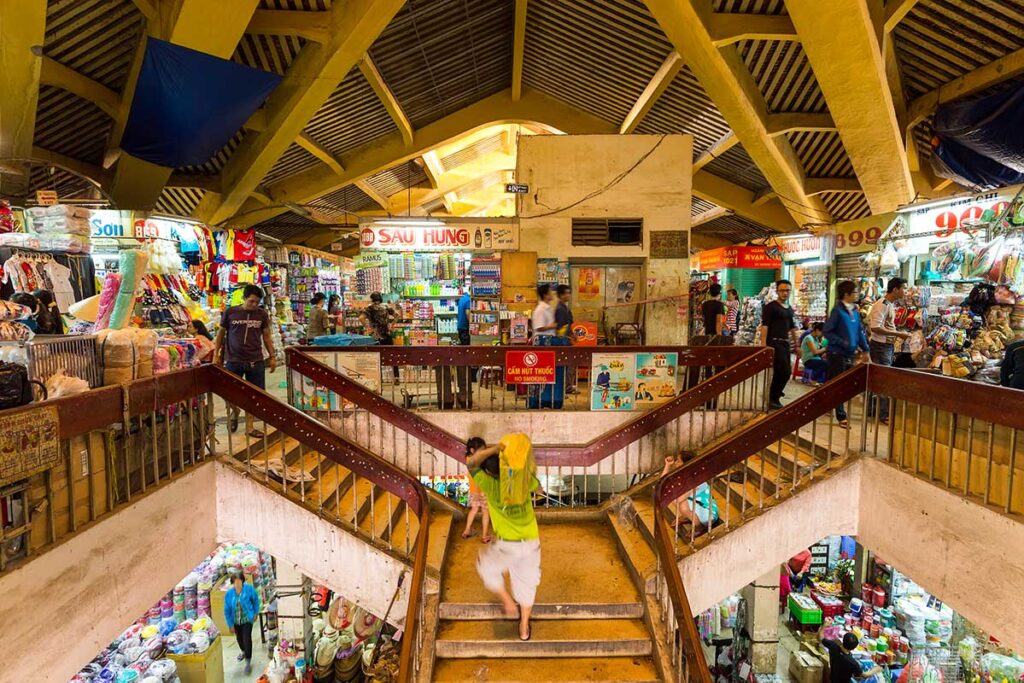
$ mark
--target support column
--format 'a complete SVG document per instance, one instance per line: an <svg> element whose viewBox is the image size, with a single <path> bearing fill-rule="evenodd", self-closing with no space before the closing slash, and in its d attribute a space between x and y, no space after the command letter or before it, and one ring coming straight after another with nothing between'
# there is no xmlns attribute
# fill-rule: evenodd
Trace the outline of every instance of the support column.
<svg viewBox="0 0 1024 683"><path fill-rule="evenodd" d="M779 637L778 631L779 617L779 594L780 572L778 568L774 568L743 588L741 593L747 604L747 620L746 627L751 639L751 660L756 674L772 674L776 672Z"/></svg>

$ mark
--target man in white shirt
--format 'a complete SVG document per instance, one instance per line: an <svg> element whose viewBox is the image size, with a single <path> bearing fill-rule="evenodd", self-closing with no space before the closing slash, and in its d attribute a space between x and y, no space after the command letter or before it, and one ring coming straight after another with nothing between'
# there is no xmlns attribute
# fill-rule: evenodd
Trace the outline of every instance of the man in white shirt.
<svg viewBox="0 0 1024 683"><path fill-rule="evenodd" d="M868 319L870 356L871 362L890 367L893 362L895 340L909 338L910 334L896 329L894 321L895 317L895 302L904 297L905 278L894 277L888 282L886 295L873 303L869 312ZM888 425L889 417L889 403L887 397L878 397L879 421Z"/></svg>
<svg viewBox="0 0 1024 683"><path fill-rule="evenodd" d="M542 284L537 289L538 297L538 301L537 305L533 311L531 321L534 336L555 336L557 325L553 306L551 305L554 300L555 296L554 292L548 284Z"/></svg>

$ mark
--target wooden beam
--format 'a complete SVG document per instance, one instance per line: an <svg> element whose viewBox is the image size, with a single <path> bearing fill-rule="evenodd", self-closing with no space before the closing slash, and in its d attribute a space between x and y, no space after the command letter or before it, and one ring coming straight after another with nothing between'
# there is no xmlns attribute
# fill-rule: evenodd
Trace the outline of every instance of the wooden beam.
<svg viewBox="0 0 1024 683"><path fill-rule="evenodd" d="M287 36L298 36L310 41L318 43L326 43L330 36L329 12L288 10L270 10L258 9L253 14L246 29L247 33L266 35Z"/></svg>
<svg viewBox="0 0 1024 683"><path fill-rule="evenodd" d="M364 179L355 181L355 186L368 196L385 211L389 211L389 202L387 198L376 190L369 182Z"/></svg>
<svg viewBox="0 0 1024 683"><path fill-rule="evenodd" d="M404 4L403 0L350 0L343 3L334 3L330 12L331 37L326 44L307 44L290 66L284 78L267 102L267 126L264 131L248 136L231 156L224 169L225 189L219 197L205 196L194 213L212 225L220 224L237 212L266 174L367 51L370 46ZM328 168L333 177L342 177Z"/></svg>
<svg viewBox="0 0 1024 683"><path fill-rule="evenodd" d="M172 173L168 180L166 187L179 187L200 189L211 192L220 192L222 188L221 179L220 175Z"/></svg>
<svg viewBox="0 0 1024 683"><path fill-rule="evenodd" d="M436 150L432 150L423 154L424 169L434 188L440 188L442 183L442 177L446 173L441 163ZM448 213L452 213L452 205L447 192L440 192L440 196Z"/></svg>
<svg viewBox="0 0 1024 683"><path fill-rule="evenodd" d="M739 141L735 134L731 132L722 137L701 153L699 157L694 161L692 169L694 174L719 156L723 154L736 145Z"/></svg>
<svg viewBox="0 0 1024 683"><path fill-rule="evenodd" d="M719 218L725 216L733 215L733 211L724 207L719 206L703 212L691 218L691 222L690 225L691 229Z"/></svg>
<svg viewBox="0 0 1024 683"><path fill-rule="evenodd" d="M1024 73L1024 47L990 63L973 70L954 80L914 99L909 106L907 126L912 127L918 124L942 104L974 94Z"/></svg>
<svg viewBox="0 0 1024 683"><path fill-rule="evenodd" d="M151 22L155 21L158 15L157 5L155 4L156 0L131 0L140 12L145 17L147 21Z"/></svg>
<svg viewBox="0 0 1024 683"><path fill-rule="evenodd" d="M755 203L757 194L703 170L693 176L693 195L732 211L736 215L780 232L792 232L797 230L800 225L807 222L806 218L797 222L777 199L772 198L759 204Z"/></svg>
<svg viewBox="0 0 1024 683"><path fill-rule="evenodd" d="M367 53L359 62L360 71L367 80L399 130L407 144L412 144L413 134L412 126L394 95L388 87L379 71Z"/></svg>
<svg viewBox="0 0 1024 683"><path fill-rule="evenodd" d="M517 102L522 94L522 79L525 51L526 22L528 10L528 0L515 0L513 46L512 99Z"/></svg>
<svg viewBox="0 0 1024 683"><path fill-rule="evenodd" d="M177 0L173 2L153 3L155 14L147 17L148 34L178 45L228 60L233 54L259 0L219 0L213 3L206 0ZM174 170L122 153L118 157L114 149L108 149L107 159L117 156L117 161L113 177L109 186L109 194L118 208L151 209ZM143 54L138 53L131 67L134 71L125 87L127 106L116 113L115 130L120 135L127 121ZM207 193L203 201L209 201L216 193ZM137 49L145 46L141 41Z"/></svg>
<svg viewBox="0 0 1024 683"><path fill-rule="evenodd" d="M88 77L48 57L43 56L40 78L42 84L60 88L95 104L109 116L114 117L118 115L121 103L121 97L115 91Z"/></svg>
<svg viewBox="0 0 1024 683"><path fill-rule="evenodd" d="M875 22L866 2L821 2L817 0L787 0L787 10L800 35L801 41L865 195L873 213L879 214L894 210L912 199L914 192L904 145L903 132L897 118Z"/></svg>
<svg viewBox="0 0 1024 683"><path fill-rule="evenodd" d="M344 172L344 168L335 156L316 142L306 134L302 133L295 139L295 143L297 144L330 167L336 173L340 174Z"/></svg>
<svg viewBox="0 0 1024 683"><path fill-rule="evenodd" d="M63 168L91 180L97 184L101 184L107 173L102 167L36 146L32 148L31 156L35 160L44 161L56 167Z"/></svg>
<svg viewBox="0 0 1024 683"><path fill-rule="evenodd" d="M769 187L764 187L755 192L751 204L755 207L759 207L764 205L771 201L778 199L778 197L774 191Z"/></svg>
<svg viewBox="0 0 1024 683"><path fill-rule="evenodd" d="M130 113L138 78L144 59L148 35L147 31L140 31L132 56L120 99L120 105L117 113L114 117L114 122L108 139L103 162L104 168L111 168L117 161L121 153L120 144Z"/></svg>
<svg viewBox="0 0 1024 683"><path fill-rule="evenodd" d="M47 4L46 0L19 0L5 3L0 14L0 33L3 43L0 53L0 159L29 159L32 155L39 86L41 81L42 59L37 55L44 42Z"/></svg>
<svg viewBox="0 0 1024 683"><path fill-rule="evenodd" d="M767 116L766 123L769 134L773 136L784 135L791 132L813 132L836 131L836 126L830 114L826 113L774 113Z"/></svg>
<svg viewBox="0 0 1024 683"><path fill-rule="evenodd" d="M792 146L784 136L772 137L766 127L767 105L756 82L734 46L718 47L707 27L713 21L710 1L702 0L645 0L647 7L689 68L698 79L767 181L780 196L788 198L786 204L795 220L805 223L831 222L831 214L819 198L806 196L803 191L803 167Z"/></svg>
<svg viewBox="0 0 1024 683"><path fill-rule="evenodd" d="M810 196L826 193L862 193L863 191L857 178L826 177L809 177L805 179L805 192Z"/></svg>
<svg viewBox="0 0 1024 683"><path fill-rule="evenodd" d="M673 51L667 57L632 107L620 127L620 134L628 134L633 132L670 84L683 66L683 61L677 52Z"/></svg>
<svg viewBox="0 0 1024 683"><path fill-rule="evenodd" d="M798 41L797 33L790 19L784 15L764 15L741 13L712 13L707 19L707 27L713 44L720 48L743 40Z"/></svg>
<svg viewBox="0 0 1024 683"><path fill-rule="evenodd" d="M885 33L891 33L902 20L915 6L919 0L887 0L885 4L885 18L884 29Z"/></svg>

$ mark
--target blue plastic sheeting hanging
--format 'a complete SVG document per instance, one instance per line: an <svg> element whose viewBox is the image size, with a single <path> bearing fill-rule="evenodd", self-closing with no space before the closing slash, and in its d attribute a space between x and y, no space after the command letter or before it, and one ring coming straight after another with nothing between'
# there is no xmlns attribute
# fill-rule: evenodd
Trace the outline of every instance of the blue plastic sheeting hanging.
<svg viewBox="0 0 1024 683"><path fill-rule="evenodd" d="M937 109L933 124L934 131L932 166L937 175L980 190L1024 182L1024 114L1024 85L1018 84L987 96L967 101L945 104Z"/></svg>
<svg viewBox="0 0 1024 683"><path fill-rule="evenodd" d="M280 75L266 72L161 40L149 38L121 146L128 154L164 167L175 168L204 163L220 150L263 103L281 79Z"/></svg>
<svg viewBox="0 0 1024 683"><path fill-rule="evenodd" d="M1024 182L1024 174L1007 167L954 141L937 136L932 143L933 152L931 158L932 169L937 176L949 179L961 185L980 191Z"/></svg>

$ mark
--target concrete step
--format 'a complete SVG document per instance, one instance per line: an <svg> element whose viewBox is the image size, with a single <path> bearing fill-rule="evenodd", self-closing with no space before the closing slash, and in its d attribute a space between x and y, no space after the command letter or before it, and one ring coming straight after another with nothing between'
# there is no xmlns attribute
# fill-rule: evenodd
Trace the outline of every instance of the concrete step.
<svg viewBox="0 0 1024 683"><path fill-rule="evenodd" d="M562 683L587 683L595 681L626 683L651 683L661 680L652 661L647 657L582 658L538 658L503 660L474 658L439 660L435 666L433 680L443 683L464 683L468 681L495 683L534 683L538 681L558 681Z"/></svg>
<svg viewBox="0 0 1024 683"><path fill-rule="evenodd" d="M643 617L643 605L639 602L606 603L581 603L563 604L535 603L531 618L548 620L585 619L638 619ZM501 605L494 602L487 603L441 603L439 610L439 618L443 620L500 620L504 618Z"/></svg>
<svg viewBox="0 0 1024 683"><path fill-rule="evenodd" d="M435 650L438 658L527 658L623 657L650 656L653 647L645 624L639 620L615 619L596 620L538 621L532 622L532 637L530 641L519 640L518 620L473 621L442 621L439 627Z"/></svg>
<svg viewBox="0 0 1024 683"><path fill-rule="evenodd" d="M430 512L430 526L428 534L427 569L436 577L440 578L449 546L449 539L453 532L454 515L448 510L432 508ZM415 540L415 535L410 541L410 546Z"/></svg>

